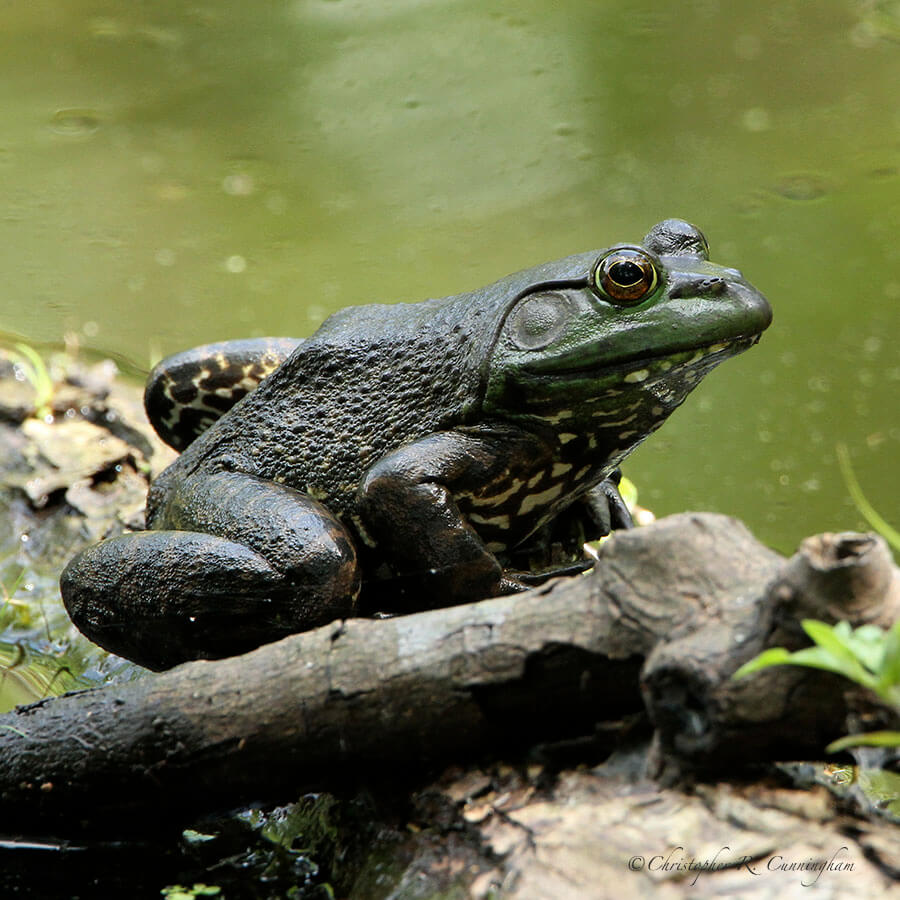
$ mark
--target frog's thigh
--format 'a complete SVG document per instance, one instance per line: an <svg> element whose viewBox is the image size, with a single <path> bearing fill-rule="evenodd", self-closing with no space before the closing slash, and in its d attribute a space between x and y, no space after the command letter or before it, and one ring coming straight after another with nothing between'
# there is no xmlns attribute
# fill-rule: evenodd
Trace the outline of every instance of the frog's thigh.
<svg viewBox="0 0 900 900"><path fill-rule="evenodd" d="M349 597L359 591L355 545L342 523L323 505L308 495L287 486L241 473L220 472L186 480L174 491L165 514L154 523L154 527L210 534L244 545L257 553L282 576L286 584L306 589L321 584L329 594L339 592Z"/></svg>
<svg viewBox="0 0 900 900"><path fill-rule="evenodd" d="M163 440L177 450L182 450L279 366L302 341L288 338L257 338L205 345L173 355L161 361L151 372L145 389L144 402L149 419Z"/></svg>
<svg viewBox="0 0 900 900"><path fill-rule="evenodd" d="M166 668L188 659L221 657L243 652L261 644L351 613L359 583L354 547L342 526L322 505L300 493L253 479L251 485L242 485L243 475L209 479L182 490L175 528L125 535L89 547L69 563L61 578L62 595L74 623L97 644L152 668Z"/></svg>

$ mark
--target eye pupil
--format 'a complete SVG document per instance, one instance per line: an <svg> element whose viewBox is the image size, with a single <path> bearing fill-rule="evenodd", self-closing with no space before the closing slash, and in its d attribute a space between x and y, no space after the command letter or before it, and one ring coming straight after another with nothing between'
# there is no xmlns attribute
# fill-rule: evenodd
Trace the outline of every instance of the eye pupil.
<svg viewBox="0 0 900 900"><path fill-rule="evenodd" d="M610 278L618 284L624 286L632 286L641 281L644 277L644 273L640 267L634 262L627 261L614 263L610 268L609 273Z"/></svg>

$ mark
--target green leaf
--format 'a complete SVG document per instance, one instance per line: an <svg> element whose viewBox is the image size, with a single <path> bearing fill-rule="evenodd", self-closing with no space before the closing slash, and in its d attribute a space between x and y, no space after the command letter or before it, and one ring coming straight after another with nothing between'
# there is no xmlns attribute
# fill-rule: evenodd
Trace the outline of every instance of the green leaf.
<svg viewBox="0 0 900 900"><path fill-rule="evenodd" d="M804 630L826 656L821 658L818 667L841 673L860 684L874 689L875 681L874 676L864 669L853 650L850 638L850 625L842 622L833 627L816 620L805 619L801 623ZM828 666L824 665L828 656L833 659Z"/></svg>
<svg viewBox="0 0 900 900"><path fill-rule="evenodd" d="M900 732L886 730L850 735L846 736L830 743L826 748L827 752L832 753L858 746L889 747L900 747Z"/></svg>
<svg viewBox="0 0 900 900"><path fill-rule="evenodd" d="M824 647L815 646L801 649L792 653L784 648L771 648L764 651L758 656L741 666L732 677L736 679L761 669L779 665L794 665L834 672L855 680L859 677L864 678L863 685L867 681L874 684L874 678L863 670L854 657L845 655L836 656Z"/></svg>
<svg viewBox="0 0 900 900"><path fill-rule="evenodd" d="M164 888L159 892L168 900L196 900L197 897L204 896L217 896L221 894L221 887L206 885L202 883L196 883L191 887L187 887L180 885L172 885Z"/></svg>
<svg viewBox="0 0 900 900"><path fill-rule="evenodd" d="M53 383L45 363L39 354L30 345L23 343L16 343L15 347L18 352L16 355L26 377L35 390L35 413L40 419L52 413L50 405L54 392Z"/></svg>
<svg viewBox="0 0 900 900"><path fill-rule="evenodd" d="M790 664L828 671L839 674L864 686L873 687L875 679L861 667L855 659L848 660L834 655L826 648L816 646L797 651L791 655Z"/></svg>
<svg viewBox="0 0 900 900"><path fill-rule="evenodd" d="M201 844L218 839L217 835L205 833L192 829L186 829L182 832L182 836L186 843L193 845Z"/></svg>
<svg viewBox="0 0 900 900"><path fill-rule="evenodd" d="M885 633L883 629L873 625L864 625L850 632L846 639L847 645L864 666L875 674L879 673L883 664L885 641Z"/></svg>
<svg viewBox="0 0 900 900"><path fill-rule="evenodd" d="M890 689L900 684L900 619L887 631L884 640L883 654L880 668L878 672L879 677L878 682L879 693L886 692Z"/></svg>
<svg viewBox="0 0 900 900"><path fill-rule="evenodd" d="M738 679L762 669L774 666L790 664L791 660L791 653L783 647L766 649L756 657L743 664L732 676L733 679Z"/></svg>
<svg viewBox="0 0 900 900"><path fill-rule="evenodd" d="M846 643L850 630L849 623L840 622L833 626L821 621L810 619L805 619L800 623L808 636L819 646L827 649L837 657L856 660Z"/></svg>

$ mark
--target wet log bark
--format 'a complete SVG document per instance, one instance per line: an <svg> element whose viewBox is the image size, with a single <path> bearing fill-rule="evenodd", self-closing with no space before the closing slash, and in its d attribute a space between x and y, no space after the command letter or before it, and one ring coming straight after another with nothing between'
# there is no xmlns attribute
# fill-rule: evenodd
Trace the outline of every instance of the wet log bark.
<svg viewBox="0 0 900 900"><path fill-rule="evenodd" d="M297 635L233 659L190 663L159 676L46 701L0 717L0 798L6 821L18 830L62 834L107 826L118 833L133 827L182 826L184 817L310 790L332 789L498 753L517 753L534 744L592 734L598 723L646 708L656 731L656 769L682 774L686 768L731 769L750 761L816 753L842 731L846 707L839 681L805 670L783 666L733 683L732 671L768 645L801 646L797 616L888 624L900 615L900 575L880 537L852 534L811 537L788 562L758 543L742 524L721 515L685 514L616 536L601 548L601 559L592 575L562 580L524 594L386 620L352 620Z"/></svg>

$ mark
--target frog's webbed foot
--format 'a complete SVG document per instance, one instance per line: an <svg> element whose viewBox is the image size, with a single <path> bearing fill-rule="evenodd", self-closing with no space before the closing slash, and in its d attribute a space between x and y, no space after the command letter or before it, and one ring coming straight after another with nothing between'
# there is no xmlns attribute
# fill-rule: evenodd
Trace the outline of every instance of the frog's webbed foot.
<svg viewBox="0 0 900 900"><path fill-rule="evenodd" d="M340 522L316 500L286 487L241 474L221 473L190 481L180 488L157 530L124 535L93 545L73 558L60 577L64 603L74 623L92 640L107 649L153 669L164 669L190 659L217 658L245 652L259 645L352 613L360 583L354 545Z"/></svg>
<svg viewBox="0 0 900 900"><path fill-rule="evenodd" d="M524 591L541 585L552 578L578 575L592 568L594 564L594 558L584 558L565 565L561 565L542 571L533 572L529 571L505 570L501 583L501 594L509 594Z"/></svg>

